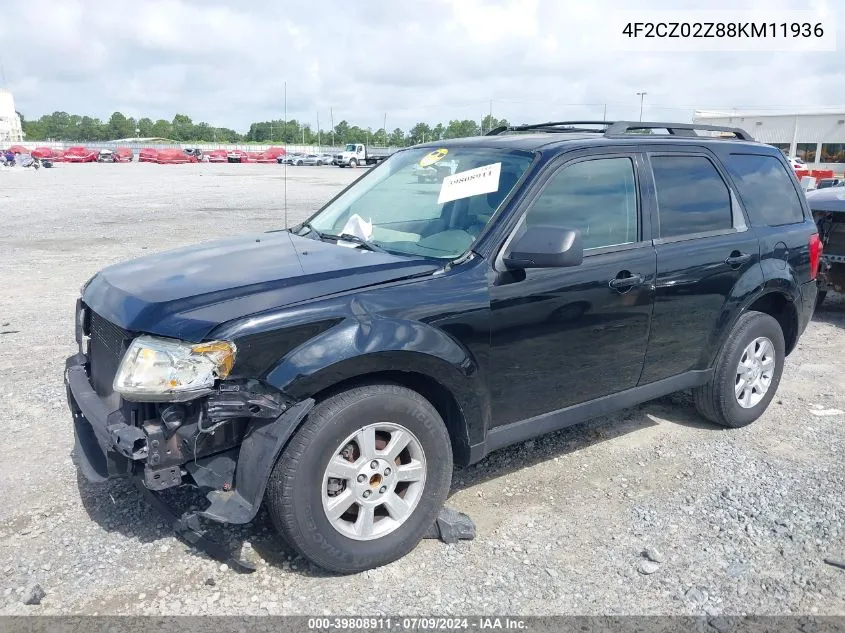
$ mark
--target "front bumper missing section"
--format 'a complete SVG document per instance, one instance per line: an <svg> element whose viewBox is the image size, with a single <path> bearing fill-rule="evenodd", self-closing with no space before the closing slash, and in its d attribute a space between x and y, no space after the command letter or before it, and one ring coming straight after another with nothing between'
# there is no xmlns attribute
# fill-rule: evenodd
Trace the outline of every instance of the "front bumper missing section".
<svg viewBox="0 0 845 633"><path fill-rule="evenodd" d="M270 474L284 446L300 423L316 404L312 398L290 405L280 404L262 394L249 391L244 393L224 392L208 404L209 417L214 424L251 414L251 423L240 445L224 452L153 471L142 467L158 449L155 438L144 429L128 424L120 411L111 412L90 384L83 355L79 354L67 359L65 378L68 400L75 424L74 462L89 482L102 482L113 478L130 477L148 503L167 519L178 536L216 560L227 563L235 570L246 573L256 570L251 564L232 555L225 547L204 535L199 519L204 518L223 523L243 524L251 521L258 512ZM205 510L180 515L163 501L156 491L181 483L183 466L211 503ZM448 544L475 537L475 526L467 515L444 507L424 538L438 538Z"/></svg>
<svg viewBox="0 0 845 633"><path fill-rule="evenodd" d="M204 535L201 530L198 513L185 513L180 517L154 492L148 489L140 478L134 478L135 483L145 500L167 520L176 534L190 544L203 551L215 560L226 563L233 569L242 573L251 573L255 571L255 567L250 563L236 557L220 544Z"/></svg>
<svg viewBox="0 0 845 633"><path fill-rule="evenodd" d="M128 424L120 410L110 412L106 403L91 386L85 366L85 355L79 354L67 359L65 377L67 396L75 427L74 461L82 474L91 482L100 483L115 478L131 478L148 502L169 521L178 536L213 557L243 572L255 571L253 566L233 556L221 545L204 535L200 526L200 517L226 523L246 523L252 520L259 509L270 473L286 441L315 404L312 398L280 409L280 414L270 418L274 404L261 396L240 399L254 417L253 422L240 446L224 453L153 471L144 467L156 445L155 438L141 428ZM156 491L181 483L183 467L193 475L198 486L206 491L211 505L204 511L179 515L160 498ZM238 403L238 398L233 393L211 406L210 417L218 423L246 412ZM153 477L163 472L170 478L170 483Z"/></svg>

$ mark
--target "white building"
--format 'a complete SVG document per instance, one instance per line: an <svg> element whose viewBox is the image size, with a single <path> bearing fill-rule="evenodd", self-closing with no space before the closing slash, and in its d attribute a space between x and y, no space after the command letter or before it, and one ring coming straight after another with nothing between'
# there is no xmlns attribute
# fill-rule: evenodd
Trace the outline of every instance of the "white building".
<svg viewBox="0 0 845 633"><path fill-rule="evenodd" d="M23 133L20 119L15 109L13 95L8 91L0 88L0 147L5 147L13 143L19 143L23 141Z"/></svg>
<svg viewBox="0 0 845 633"><path fill-rule="evenodd" d="M833 169L837 174L845 170L845 110L838 112L811 112L787 114L767 114L748 112L711 112L695 111L694 123L731 126L742 128L758 141L778 147L790 156L796 156L804 159L811 169Z"/></svg>

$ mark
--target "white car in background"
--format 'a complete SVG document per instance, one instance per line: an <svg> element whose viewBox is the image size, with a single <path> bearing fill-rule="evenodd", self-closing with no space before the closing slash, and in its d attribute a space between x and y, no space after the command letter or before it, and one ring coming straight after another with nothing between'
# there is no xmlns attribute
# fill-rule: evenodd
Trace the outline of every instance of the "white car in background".
<svg viewBox="0 0 845 633"><path fill-rule="evenodd" d="M808 169L806 162L802 159L798 157L788 157L788 160L794 170L804 170Z"/></svg>
<svg viewBox="0 0 845 633"><path fill-rule="evenodd" d="M314 166L331 165L334 159L332 155L323 153L324 154L309 154L305 156L300 164Z"/></svg>
<svg viewBox="0 0 845 633"><path fill-rule="evenodd" d="M413 168L413 174L416 176L419 183L436 182L441 182L447 176L454 174L458 166L456 161L450 160L443 160L428 166L423 167L418 165Z"/></svg>

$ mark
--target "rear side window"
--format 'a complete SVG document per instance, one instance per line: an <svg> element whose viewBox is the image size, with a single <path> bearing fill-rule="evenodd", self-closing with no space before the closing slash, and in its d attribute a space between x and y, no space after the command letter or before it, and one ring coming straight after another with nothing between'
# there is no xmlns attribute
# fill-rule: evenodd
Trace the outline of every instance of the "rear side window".
<svg viewBox="0 0 845 633"><path fill-rule="evenodd" d="M710 160L701 156L651 156L659 211L660 236L665 238L714 231L731 229L733 225L731 199L728 187Z"/></svg>
<svg viewBox="0 0 845 633"><path fill-rule="evenodd" d="M731 154L725 164L735 183L752 224L773 226L804 221L803 210L799 196L785 167L776 157L764 155L744 154Z"/></svg>

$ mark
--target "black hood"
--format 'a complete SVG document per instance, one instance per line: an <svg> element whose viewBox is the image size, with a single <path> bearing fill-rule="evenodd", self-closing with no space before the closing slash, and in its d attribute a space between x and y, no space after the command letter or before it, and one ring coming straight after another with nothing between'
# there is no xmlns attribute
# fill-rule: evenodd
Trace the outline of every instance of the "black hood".
<svg viewBox="0 0 845 633"><path fill-rule="evenodd" d="M93 311L127 330L198 341L215 327L230 320L313 298L432 272L441 267L430 260L368 251L318 241L281 231L242 236L212 241L147 256L106 267L87 284L82 299Z"/></svg>

